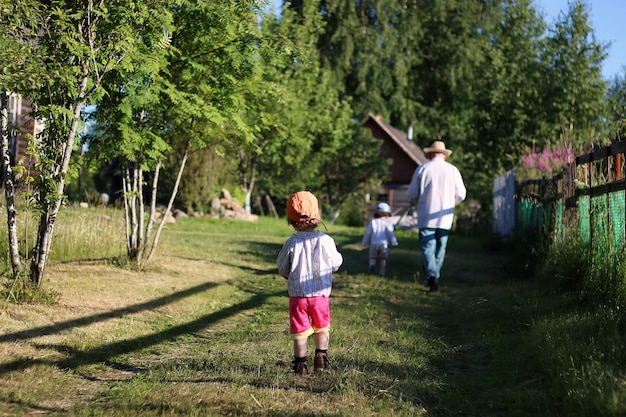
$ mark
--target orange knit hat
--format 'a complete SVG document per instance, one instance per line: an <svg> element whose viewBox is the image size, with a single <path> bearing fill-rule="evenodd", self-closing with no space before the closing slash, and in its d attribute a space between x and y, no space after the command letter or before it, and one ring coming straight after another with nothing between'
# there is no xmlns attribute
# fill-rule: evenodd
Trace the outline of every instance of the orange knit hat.
<svg viewBox="0 0 626 417"><path fill-rule="evenodd" d="M319 213L319 204L317 199L310 191L300 191L293 194L288 200L286 205L288 218L295 222L300 222L310 220L321 220Z"/></svg>

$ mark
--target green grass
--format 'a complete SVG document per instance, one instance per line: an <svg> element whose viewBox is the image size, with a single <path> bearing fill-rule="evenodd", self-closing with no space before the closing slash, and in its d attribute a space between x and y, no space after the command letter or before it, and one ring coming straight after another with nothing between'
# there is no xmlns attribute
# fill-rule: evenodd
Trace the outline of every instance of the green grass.
<svg viewBox="0 0 626 417"><path fill-rule="evenodd" d="M124 213L120 210L98 206L87 209L76 206L68 206L60 210L55 226L49 259L49 263L70 262L79 260L90 261L119 262L120 257L125 255L125 242L123 217ZM18 246L23 259L27 250L31 251L35 245L38 220L35 213L25 210L22 204L18 208L17 222ZM6 229L6 208L0 204L0 216L5 220L1 229L3 239L0 239L0 258L8 267L8 241Z"/></svg>
<svg viewBox="0 0 626 417"><path fill-rule="evenodd" d="M291 374L292 344L288 334L286 281L276 273L276 255L292 230L283 219L262 218L256 223L188 218L166 227L154 262L143 272L125 270L108 261L84 262L101 256L84 254L82 260L55 262L49 267L44 286L61 294L58 305L17 305L0 301L0 415L121 416L526 416L623 415L626 398L622 362L614 362L623 355L622 328L608 327L617 317L580 316L565 297L536 291L537 281L519 275L525 269L505 246L489 250L480 239L451 235L440 295L428 293L418 272L420 263L417 234L398 230L399 247L392 250L386 279L367 275L367 249L360 246L363 229L327 225L346 261L334 278L330 356L335 372L303 378ZM605 349L613 344L612 357Z"/></svg>

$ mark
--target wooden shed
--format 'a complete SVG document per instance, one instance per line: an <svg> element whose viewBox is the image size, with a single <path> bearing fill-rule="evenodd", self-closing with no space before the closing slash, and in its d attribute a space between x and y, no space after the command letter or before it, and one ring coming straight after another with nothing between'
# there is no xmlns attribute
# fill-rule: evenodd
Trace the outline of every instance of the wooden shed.
<svg viewBox="0 0 626 417"><path fill-rule="evenodd" d="M8 123L11 128L9 138L9 149L11 156L11 164L14 165L22 158L26 157L26 150L28 143L28 135L36 136L44 126L40 123L37 123L31 116L33 109L32 103L20 95L8 93L8 104L7 108L8 112Z"/></svg>
<svg viewBox="0 0 626 417"><path fill-rule="evenodd" d="M403 212L410 207L408 195L408 186L417 167L428 160L422 149L411 139L407 133L392 126L382 121L380 117L371 113L361 122L362 126L370 130L374 137L381 140L381 155L387 159L392 159L389 175L382 183L378 195L374 197L373 202L384 201L390 203L393 215Z"/></svg>

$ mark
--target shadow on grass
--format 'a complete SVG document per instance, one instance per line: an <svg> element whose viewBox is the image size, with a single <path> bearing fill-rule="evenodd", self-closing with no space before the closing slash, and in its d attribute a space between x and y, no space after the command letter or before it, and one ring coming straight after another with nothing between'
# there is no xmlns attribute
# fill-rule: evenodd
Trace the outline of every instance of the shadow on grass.
<svg viewBox="0 0 626 417"><path fill-rule="evenodd" d="M539 411L547 399L533 385L532 362L526 362L525 352L511 356L511 363L494 360L493 349L514 349L521 338L520 334L504 335L508 322L515 323L507 314L511 309L500 283L498 256L484 253L478 242L451 236L441 294L430 294L416 277L420 256L416 236L408 235L400 239L400 247L391 254L388 279L363 275L367 268L367 249L361 247L357 233L336 234L337 242L345 261L334 281L334 319L339 325L332 337L334 374L304 379L290 376L290 341L285 339L285 357L266 365L265 374L259 375L259 365L252 358L234 363L222 355L208 360L200 357L197 363L167 361L166 367L189 369L209 376L191 378L185 373L180 381L196 383L217 382L273 389L299 390L320 394L345 392L349 394L361 393L371 402L390 397L389 404L409 403L433 416L472 415L490 416L523 415L524 411ZM29 359L0 365L0 375L14 369L25 369L40 363L72 369L88 364L105 363L112 368L133 374L144 371L115 361L115 356L134 352L187 334L194 333L242 312L259 310L273 297L286 297L286 285L281 281L259 279L252 282L258 291L244 301L186 323L144 336L82 350L64 345L45 345L40 348L54 348L70 357L61 360ZM250 289L250 276L278 275L274 265L281 244L252 241L228 253L228 258L211 261L242 270L241 284L231 283L243 290ZM117 311L1 336L1 341L31 338L155 307L210 288L213 284L204 284L175 294ZM177 372L157 373L160 382L177 382ZM262 410L253 415L284 415L278 411ZM231 341L233 351L238 352L242 340ZM351 343L365 345L356 354ZM253 328L239 327L238 334ZM232 401L233 413L237 414L236 401ZM423 346L411 340L425 339ZM341 415L331 412L327 414L316 412L315 415ZM279 291L272 290L276 284L282 286ZM531 405L518 405L526 401Z"/></svg>
<svg viewBox="0 0 626 417"><path fill-rule="evenodd" d="M50 361L39 359L23 359L0 364L0 374L19 369L24 369L39 364L44 364L56 366L60 368L74 368L82 365L99 363L108 361L111 357L132 352L141 349L187 334L197 332L220 321L244 311L259 308L268 298L280 295L285 295L283 291L274 293L255 294L246 301L204 316L183 325L175 326L163 331L136 338L103 345L83 351L64 345L40 345L39 348L51 348L69 355L69 358L56 361ZM205 291L217 284L207 283L168 296L127 308L52 325L4 335L0 337L1 342L27 339L59 332L75 327L122 316L140 311L153 309L199 292Z"/></svg>
<svg viewBox="0 0 626 417"><path fill-rule="evenodd" d="M104 313L83 317L52 325L39 327L17 332L0 335L0 342L8 342L28 339L45 335L49 335L82 326L115 318L120 318L126 315L132 314L161 307L174 302L178 300L210 289L218 285L214 283L204 283L179 292L162 297L143 303L120 309L114 310Z"/></svg>

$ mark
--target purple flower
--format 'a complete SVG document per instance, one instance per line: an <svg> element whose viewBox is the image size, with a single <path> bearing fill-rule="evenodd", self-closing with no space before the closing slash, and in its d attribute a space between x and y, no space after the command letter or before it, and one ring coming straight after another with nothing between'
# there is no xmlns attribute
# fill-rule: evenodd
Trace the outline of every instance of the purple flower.
<svg viewBox="0 0 626 417"><path fill-rule="evenodd" d="M535 164L535 162L531 155L527 155L529 154L523 156L523 166L527 168L534 168Z"/></svg>
<svg viewBox="0 0 626 417"><path fill-rule="evenodd" d="M551 171L551 167L542 160L538 161L537 162L537 167L540 171L549 172Z"/></svg>

